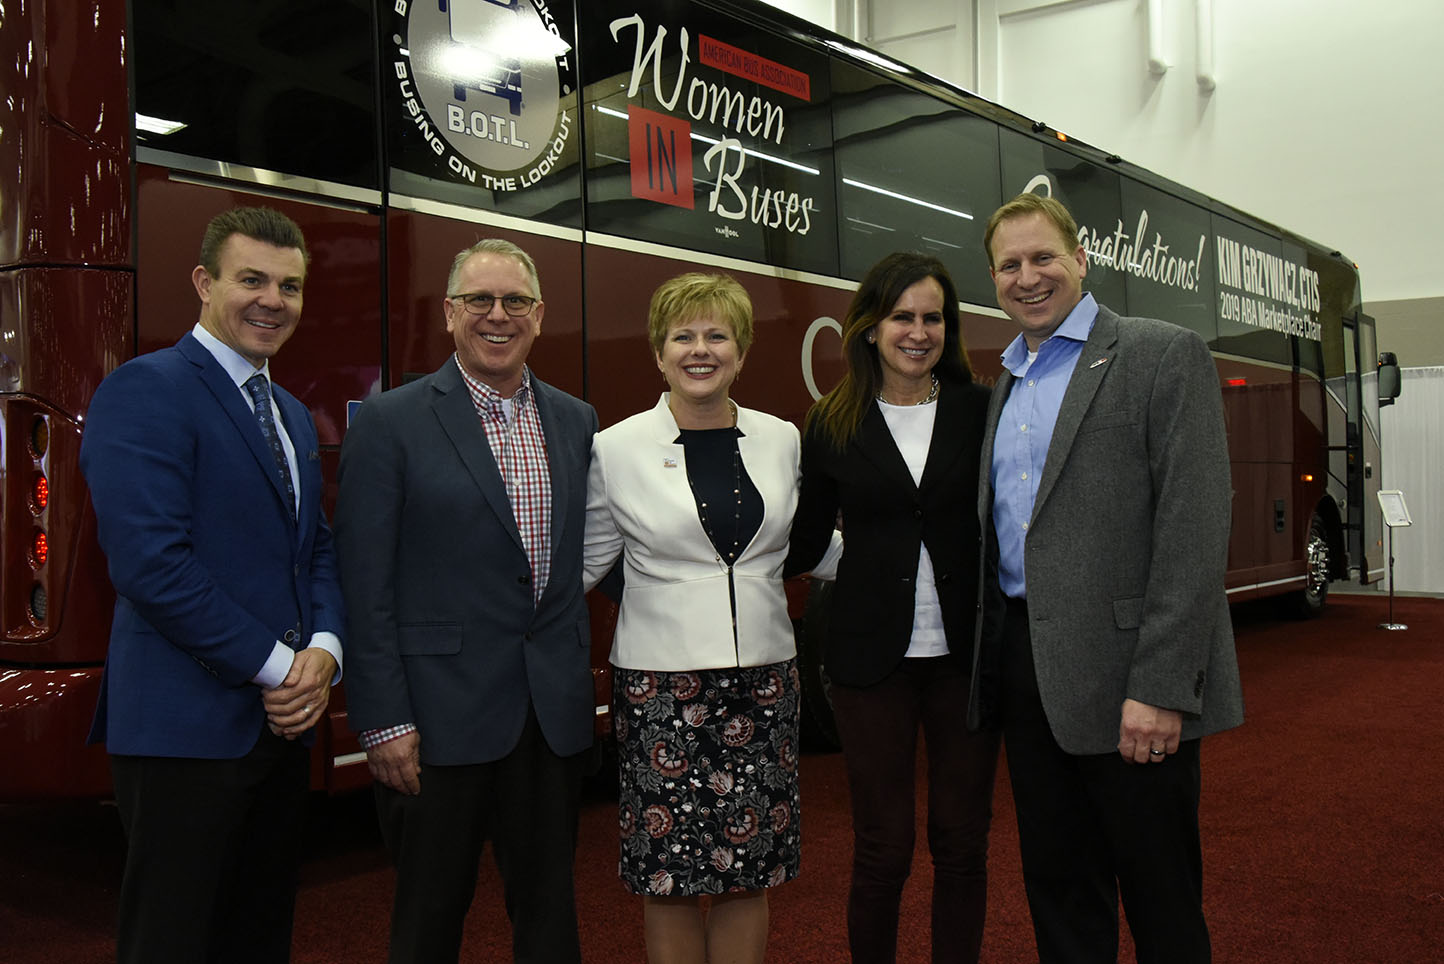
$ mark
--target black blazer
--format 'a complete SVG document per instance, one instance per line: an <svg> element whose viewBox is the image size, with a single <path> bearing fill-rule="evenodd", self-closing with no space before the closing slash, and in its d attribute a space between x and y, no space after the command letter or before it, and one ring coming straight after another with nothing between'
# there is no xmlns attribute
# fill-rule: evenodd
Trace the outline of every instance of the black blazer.
<svg viewBox="0 0 1444 964"><path fill-rule="evenodd" d="M979 462L989 391L976 383L944 382L937 404L938 410L921 485L916 485L876 403L870 404L856 437L840 452L814 428L804 435L802 446L802 484L785 571L789 575L808 571L821 560L840 509L845 543L832 602L824 665L832 682L860 688L878 683L899 666L910 643L915 605L915 581L921 546L925 544L931 557L950 655L969 667L976 615L980 528L976 510Z"/></svg>

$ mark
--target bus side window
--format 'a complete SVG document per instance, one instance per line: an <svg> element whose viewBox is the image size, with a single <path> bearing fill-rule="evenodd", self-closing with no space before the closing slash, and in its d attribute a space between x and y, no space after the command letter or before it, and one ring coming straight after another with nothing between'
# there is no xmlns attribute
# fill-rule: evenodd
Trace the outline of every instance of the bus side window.
<svg viewBox="0 0 1444 964"><path fill-rule="evenodd" d="M948 267L963 301L989 305L997 303L981 241L987 218L1004 200L999 174L998 127L985 119L841 61L833 61L833 117L836 154L839 237L843 276L861 278L871 265L890 252L912 250L933 254Z"/></svg>
<svg viewBox="0 0 1444 964"><path fill-rule="evenodd" d="M364 188L380 189L376 137L376 55L372 38L372 5L364 0L344 0L334 3L257 5L246 0L155 0L132 5L137 147Z"/></svg>
<svg viewBox="0 0 1444 964"><path fill-rule="evenodd" d="M1159 318L1198 332L1210 345L1217 340L1219 332L1215 305L1216 275L1210 213L1189 201L1124 176L1121 193L1123 213L1121 231L1128 233L1125 279L1129 315Z"/></svg>

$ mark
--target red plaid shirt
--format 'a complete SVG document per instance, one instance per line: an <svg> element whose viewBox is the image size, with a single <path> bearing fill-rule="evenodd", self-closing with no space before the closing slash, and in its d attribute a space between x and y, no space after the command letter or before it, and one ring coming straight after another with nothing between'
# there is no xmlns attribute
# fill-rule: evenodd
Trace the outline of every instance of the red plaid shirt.
<svg viewBox="0 0 1444 964"><path fill-rule="evenodd" d="M545 439L536 405L529 369L524 369L522 386L506 406L500 393L470 376L457 360L458 365L484 429L504 484L525 551L531 564L534 603L539 601L550 575L551 487ZM506 407L511 409L511 418L507 417Z"/></svg>
<svg viewBox="0 0 1444 964"><path fill-rule="evenodd" d="M484 429L490 448L500 472L532 572L531 581L534 605L541 597L550 575L551 487L545 439L536 405L529 368L524 370L522 386L512 398L504 400L498 392L470 376L457 360L457 364ZM415 731L414 723L408 723L367 731L358 736L364 749L368 749Z"/></svg>

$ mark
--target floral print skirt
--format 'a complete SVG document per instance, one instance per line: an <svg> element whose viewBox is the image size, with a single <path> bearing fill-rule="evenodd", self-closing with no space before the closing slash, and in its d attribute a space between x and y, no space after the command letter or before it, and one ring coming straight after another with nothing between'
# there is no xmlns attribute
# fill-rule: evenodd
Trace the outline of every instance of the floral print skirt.
<svg viewBox="0 0 1444 964"><path fill-rule="evenodd" d="M615 669L613 719L619 753L620 878L634 894L687 896L772 887L795 877L799 867L798 717L799 683L795 659L765 666L679 672Z"/></svg>

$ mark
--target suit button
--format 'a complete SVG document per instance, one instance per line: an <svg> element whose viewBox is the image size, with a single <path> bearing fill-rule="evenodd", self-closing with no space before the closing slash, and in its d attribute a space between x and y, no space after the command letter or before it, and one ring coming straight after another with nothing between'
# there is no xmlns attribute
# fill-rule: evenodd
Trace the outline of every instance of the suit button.
<svg viewBox="0 0 1444 964"><path fill-rule="evenodd" d="M530 632L524 633L524 641L530 642L533 638L533 634Z"/></svg>
<svg viewBox="0 0 1444 964"><path fill-rule="evenodd" d="M914 508L914 514L915 518L921 519L923 516L923 512L921 508Z"/></svg>
<svg viewBox="0 0 1444 964"><path fill-rule="evenodd" d="M531 580L530 575L522 575L517 578L517 583L524 586L530 584Z"/></svg>

